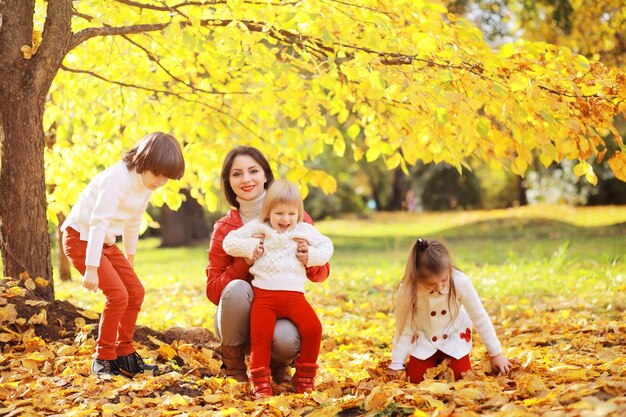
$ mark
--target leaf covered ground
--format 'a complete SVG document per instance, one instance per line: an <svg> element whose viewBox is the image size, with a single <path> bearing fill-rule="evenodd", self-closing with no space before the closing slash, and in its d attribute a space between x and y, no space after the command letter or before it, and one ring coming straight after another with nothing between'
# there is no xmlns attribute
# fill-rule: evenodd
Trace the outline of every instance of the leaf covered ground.
<svg viewBox="0 0 626 417"><path fill-rule="evenodd" d="M169 274L167 250L146 248L146 259L159 258L158 271L140 270L139 275L146 278L147 293L136 337L141 356L163 368L162 375L100 380L89 374L97 329L98 301L76 308L83 295L77 282L57 286L57 294L67 290L66 300L47 304L36 298L37 287L46 281L25 276L0 280L0 415L137 416L267 415L272 416L404 416L524 416L581 417L624 416L626 407L626 282L624 224L591 224L607 212L594 211L584 225L518 216L522 211L514 211L501 218L465 213L449 217L407 216L321 222L318 227L333 238L337 249L328 283L307 287L307 296L323 321L324 333L315 392L309 395L292 394L288 385L276 386L277 397L254 401L246 385L216 376L220 363L215 353L217 343L211 335L213 309L203 296L203 277L190 285L189 280L158 278L159 274ZM472 277L495 324L506 355L516 363L509 376L491 374L482 343L477 339L472 356L473 371L461 381L453 382L445 363L429 372L427 380L418 385L388 377L384 371L389 359L393 329L392 295L403 269L404 255L416 233L446 239L460 267ZM206 246L190 252L199 259L188 267L170 266L184 275L204 266ZM575 217L581 219L590 212L578 211Z"/></svg>

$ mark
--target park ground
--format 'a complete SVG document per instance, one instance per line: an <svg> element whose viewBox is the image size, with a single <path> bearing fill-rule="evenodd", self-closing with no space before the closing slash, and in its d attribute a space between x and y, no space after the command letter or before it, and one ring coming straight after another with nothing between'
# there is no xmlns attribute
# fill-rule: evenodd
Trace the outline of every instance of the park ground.
<svg viewBox="0 0 626 417"><path fill-rule="evenodd" d="M0 354L0 415L166 415L379 416L405 415L426 416L577 416L586 417L623 416L626 406L626 207L531 206L505 210L440 213L379 213L368 216L319 221L316 226L336 244L329 278L324 284L308 284L307 297L322 320L324 331L316 392L306 396L291 394L288 386L276 386L277 397L254 401L246 385L216 377L220 362L214 353L217 343L211 334L215 309L204 296L208 241L190 248L160 249L156 239L141 240L135 267L147 290L141 317L139 352L150 362L160 363L167 372L155 377L140 375L131 380L120 377L104 383L89 375L97 316L102 311L103 296L82 290L76 271L72 282L55 281L58 302L50 306L33 299L25 303L29 308L10 309L20 299L30 297L30 290L19 290L13 285L30 279L25 276L4 280L0 297L0 339L4 345ZM489 313L507 355L515 364L509 376L490 373L483 345L477 337L472 357L474 371L463 380L453 382L445 365L432 371L426 381L418 385L389 377L383 372L389 359L394 328L393 292L402 275L409 247L417 237L435 237L448 243L456 263L473 281ZM41 284L32 277L26 288ZM71 313L68 302L80 308Z"/></svg>

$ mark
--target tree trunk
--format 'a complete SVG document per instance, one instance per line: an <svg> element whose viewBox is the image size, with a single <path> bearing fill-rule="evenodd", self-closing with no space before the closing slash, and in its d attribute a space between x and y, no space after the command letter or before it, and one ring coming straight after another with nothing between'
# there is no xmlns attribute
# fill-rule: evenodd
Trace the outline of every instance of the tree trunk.
<svg viewBox="0 0 626 417"><path fill-rule="evenodd" d="M398 211L403 209L403 204L405 199L406 191L406 183L403 171L399 168L395 168L393 171L393 178L391 186L391 193L388 204L387 210L392 211Z"/></svg>
<svg viewBox="0 0 626 417"><path fill-rule="evenodd" d="M50 257L50 240L46 215L46 202L44 168L44 134L42 129L43 101L17 92L14 96L10 90L2 88L0 92L0 102L11 104L0 106L0 140L2 144L0 166L0 250L3 261L4 276L17 277L25 271L33 278L42 277L49 280L49 285L43 287L38 286L38 295L49 301L54 300L54 290Z"/></svg>
<svg viewBox="0 0 626 417"><path fill-rule="evenodd" d="M160 217L161 247L177 247L189 245L195 240L199 240L208 238L210 234L202 207L191 195L188 190L181 190L181 193L185 195L185 200L177 211L173 211L166 204L162 207Z"/></svg>
<svg viewBox="0 0 626 417"><path fill-rule="evenodd" d="M518 201L520 206L524 206L528 205L527 193L525 192L527 191L524 178L520 176L517 176L517 182L518 188L517 186L518 194Z"/></svg>
<svg viewBox="0 0 626 417"><path fill-rule="evenodd" d="M24 271L32 278L42 277L49 281L45 286L37 279L36 294L49 302L54 300L54 289L50 256L50 242L46 212L47 206L45 184L43 115L46 98L51 84L71 43L72 35L71 28L72 2L68 0L47 1L46 16L40 45L33 44L33 29L36 0L0 1L0 129L0 252L3 262L3 274L8 277L19 277Z"/></svg>

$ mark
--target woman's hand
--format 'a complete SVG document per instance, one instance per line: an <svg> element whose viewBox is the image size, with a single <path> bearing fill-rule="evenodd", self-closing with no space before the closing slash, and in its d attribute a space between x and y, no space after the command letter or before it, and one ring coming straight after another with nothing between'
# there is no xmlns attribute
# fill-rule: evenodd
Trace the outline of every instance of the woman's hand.
<svg viewBox="0 0 626 417"><path fill-rule="evenodd" d="M88 266L83 277L83 281L82 286L88 290L95 292L97 291L99 283L99 278L97 270L97 267Z"/></svg>
<svg viewBox="0 0 626 417"><path fill-rule="evenodd" d="M309 246L307 241L305 239L299 238L294 238L294 240L297 244L296 255L297 259L306 267L306 266L308 262L308 250Z"/></svg>
<svg viewBox="0 0 626 417"><path fill-rule="evenodd" d="M512 365L512 363L505 357L501 354L497 354L499 355L492 356L491 359L491 363L494 370L498 370L501 374L506 375L509 371Z"/></svg>

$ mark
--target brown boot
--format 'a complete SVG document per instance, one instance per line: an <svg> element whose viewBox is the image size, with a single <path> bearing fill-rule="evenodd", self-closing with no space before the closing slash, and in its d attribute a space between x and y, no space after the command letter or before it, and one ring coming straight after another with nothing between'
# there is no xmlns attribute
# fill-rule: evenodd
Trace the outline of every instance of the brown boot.
<svg viewBox="0 0 626 417"><path fill-rule="evenodd" d="M266 397L273 396L273 391L270 379L270 375L271 371L266 367L258 367L260 368L250 369L250 381L252 382L253 394L256 398L261 398Z"/></svg>
<svg viewBox="0 0 626 417"><path fill-rule="evenodd" d="M292 379L292 383L294 387L296 393L307 393L313 391L314 387L314 381L316 373L318 366L316 363L300 363L296 362L296 370L295 374Z"/></svg>
<svg viewBox="0 0 626 417"><path fill-rule="evenodd" d="M229 346L221 345L220 349L222 360L221 372L222 376L230 377L240 382L248 382L248 377L246 371L247 369L245 361L245 345L237 346Z"/></svg>
<svg viewBox="0 0 626 417"><path fill-rule="evenodd" d="M292 381L292 377L290 368L290 364L281 364L276 361L272 358L270 362L271 375L273 382L277 384L288 383Z"/></svg>

